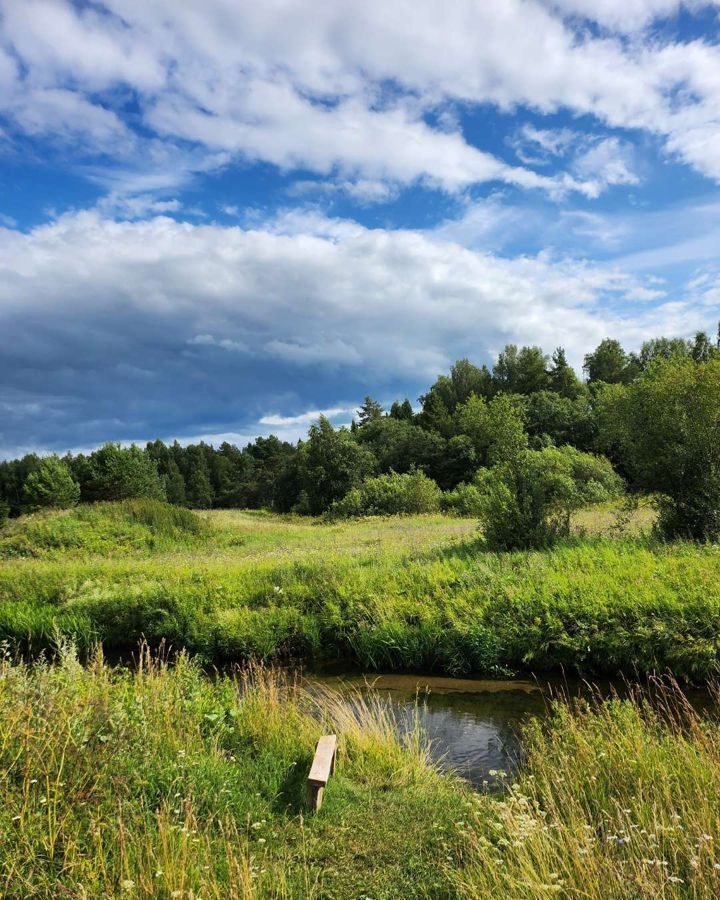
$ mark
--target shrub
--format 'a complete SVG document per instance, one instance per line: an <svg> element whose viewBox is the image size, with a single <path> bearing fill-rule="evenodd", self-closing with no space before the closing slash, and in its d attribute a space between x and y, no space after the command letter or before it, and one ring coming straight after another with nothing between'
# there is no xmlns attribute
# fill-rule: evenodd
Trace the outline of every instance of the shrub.
<svg viewBox="0 0 720 900"><path fill-rule="evenodd" d="M419 470L404 474L393 473L366 479L360 487L349 491L343 499L332 505L331 516L341 517L408 514L437 512L440 507L441 492L436 483Z"/></svg>
<svg viewBox="0 0 720 900"><path fill-rule="evenodd" d="M59 508L66 508L76 505L80 498L80 487L73 477L68 467L56 456L51 456L42 460L38 467L28 475L24 487L24 496L27 507L32 510L44 507Z"/></svg>
<svg viewBox="0 0 720 900"><path fill-rule="evenodd" d="M441 506L444 512L463 517L479 517L482 512L483 495L479 487L474 484L462 483L452 490L444 492L442 496Z"/></svg>
<svg viewBox="0 0 720 900"><path fill-rule="evenodd" d="M549 447L539 451L527 450L492 468L479 471L477 481L482 497L480 515L486 542L490 548L501 550L542 548L552 545L558 538L569 535L572 512L582 506L610 499L621 494L622 481L605 458L583 453L569 446L561 448Z"/></svg>

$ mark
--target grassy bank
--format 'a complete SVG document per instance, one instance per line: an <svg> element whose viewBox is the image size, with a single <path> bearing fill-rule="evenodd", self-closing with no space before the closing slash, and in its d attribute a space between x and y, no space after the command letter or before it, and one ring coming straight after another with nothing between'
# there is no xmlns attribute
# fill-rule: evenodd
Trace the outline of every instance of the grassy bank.
<svg viewBox="0 0 720 900"><path fill-rule="evenodd" d="M467 829L470 841L457 882L460 896L482 900L493 897L533 900L552 896L590 900L633 900L643 898L714 898L720 895L720 729L718 722L696 717L677 690L666 686L652 706L638 693L635 702L617 701L571 709L559 705L548 727L535 723L526 734L527 768L502 803L491 804L479 797L476 816Z"/></svg>
<svg viewBox="0 0 720 900"><path fill-rule="evenodd" d="M311 697L278 677L258 671L239 686L227 678L210 681L184 658L171 669L145 658L138 672L111 671L97 659L84 669L67 654L59 667L0 666L0 893L5 897L124 897L186 898L447 896L452 889L450 865L459 851L457 823L467 808L468 794L456 781L439 776L428 764L421 743L412 737L402 747L395 738L387 711L376 702L359 700L352 710L332 697ZM305 781L318 735L329 729L339 734L339 765L319 817L305 815Z"/></svg>
<svg viewBox="0 0 720 900"><path fill-rule="evenodd" d="M717 546L655 544L641 536L579 538L550 552L484 553L471 523L437 516L332 525L262 515L228 514L202 521L195 531L175 525L147 526L131 515L132 540L115 539L117 550L97 553L94 549L107 526L103 507L94 508L93 535L81 546L36 537L38 530L72 530L80 513L15 523L0 541L0 637L33 652L51 644L58 633L71 635L84 651L98 639L113 650L132 648L143 635L153 644L164 639L214 662L248 659L300 658L316 663L336 660L370 669L500 673L521 669L566 669L605 674L648 672L669 669L681 677L702 679L716 671L720 638L720 552ZM22 557L16 548L31 542L35 555ZM116 534L121 512L114 508L109 518ZM154 538L159 548L139 539L137 530Z"/></svg>
<svg viewBox="0 0 720 900"><path fill-rule="evenodd" d="M473 795L457 779L441 776L429 765L421 734L399 744L388 712L379 700L357 698L351 707L331 694L311 696L278 676L258 669L239 686L228 678L209 680L185 658L171 668L144 657L138 672L110 670L97 658L83 668L67 652L58 667L0 664L0 860L0 892L6 897L301 898L548 898L712 898L720 891L720 731L717 722L694 717L677 698L666 699L664 711L625 701L572 709L560 706L547 724L531 726L526 739L527 763L518 781L501 797ZM304 784L316 737L327 729L340 734L339 764L320 815L308 817L303 808Z"/></svg>

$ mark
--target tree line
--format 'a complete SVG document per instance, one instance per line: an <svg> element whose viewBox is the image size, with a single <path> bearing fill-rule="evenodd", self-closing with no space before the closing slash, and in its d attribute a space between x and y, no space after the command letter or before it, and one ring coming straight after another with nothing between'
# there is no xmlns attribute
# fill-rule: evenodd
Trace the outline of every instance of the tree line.
<svg viewBox="0 0 720 900"><path fill-rule="evenodd" d="M294 444L263 436L246 446L149 442L144 449L109 443L90 454L43 457L33 454L0 463L0 515L13 516L41 507L148 496L196 509L219 507L262 508L305 514L411 511L442 506L454 511L507 521L528 521L529 510L540 509L539 518L522 541L497 538L496 545L539 545L564 529L571 505L587 501L594 491L615 492L619 475L635 488L658 492L666 532L704 538L720 532L720 486L718 414L720 403L720 328L717 342L700 332L693 339L657 338L645 342L638 353L627 353L617 340L607 339L584 358L584 381L577 376L560 346L550 357L537 346L506 345L492 369L461 359L420 397L417 411L407 398L386 408L367 396L350 426L336 428L323 416L310 427L307 439Z"/></svg>

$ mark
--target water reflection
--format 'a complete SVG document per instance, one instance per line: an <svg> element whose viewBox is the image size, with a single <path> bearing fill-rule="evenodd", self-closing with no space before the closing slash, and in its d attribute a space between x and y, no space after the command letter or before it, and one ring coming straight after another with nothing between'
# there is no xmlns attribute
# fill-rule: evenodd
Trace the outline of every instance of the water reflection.
<svg viewBox="0 0 720 900"><path fill-rule="evenodd" d="M456 772L476 786L497 787L502 779L496 772L505 771L511 776L518 766L521 758L519 736L520 726L532 716L545 715L547 708L545 692L538 683L530 681L501 681L396 675L369 676L323 675L308 678L309 684L317 683L351 696L354 690L374 690L391 701L401 729L411 728L419 716L421 726L431 742L431 753L443 770Z"/></svg>
<svg viewBox="0 0 720 900"><path fill-rule="evenodd" d="M391 701L401 728L411 728L418 716L423 729L430 739L432 755L443 770L456 772L477 787L498 788L503 780L492 772L505 771L510 780L522 761L520 737L521 726L531 717L548 715L550 700L561 695L567 698L625 696L633 690L627 681L601 681L591 684L579 678L545 678L541 680L493 680L405 675L311 675L306 682L320 684L351 696L354 690L374 690ZM718 712L717 694L702 688L684 688L683 696L698 713ZM657 683L645 696L652 701L655 694L663 704L663 683Z"/></svg>

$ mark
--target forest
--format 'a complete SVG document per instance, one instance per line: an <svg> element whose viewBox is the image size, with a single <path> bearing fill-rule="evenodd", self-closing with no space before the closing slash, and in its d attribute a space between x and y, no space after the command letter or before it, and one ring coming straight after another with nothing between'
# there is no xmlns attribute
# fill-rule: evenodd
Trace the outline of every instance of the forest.
<svg viewBox="0 0 720 900"><path fill-rule="evenodd" d="M549 357L540 347L507 345L491 369L460 359L420 397L417 412L408 399L393 402L388 410L368 395L349 427L335 428L323 417L311 425L307 439L294 446L273 436L260 437L242 449L226 442L220 445L150 442L143 448L110 443L89 454L41 457L33 454L0 463L0 519L45 507L61 508L84 502L146 497L196 509L225 508L269 509L283 513L342 516L442 511L481 518L496 548L540 545L567 531L569 513L583 505L616 497L626 489L657 494L665 534L704 538L718 535L717 393L720 382L720 343L699 332L693 340L660 337L646 341L638 352L626 352L618 341L608 338L584 358L582 381L570 365L561 346ZM493 530L493 521L512 518L508 503L514 507L515 523ZM519 515L522 504L538 506L534 519Z"/></svg>

